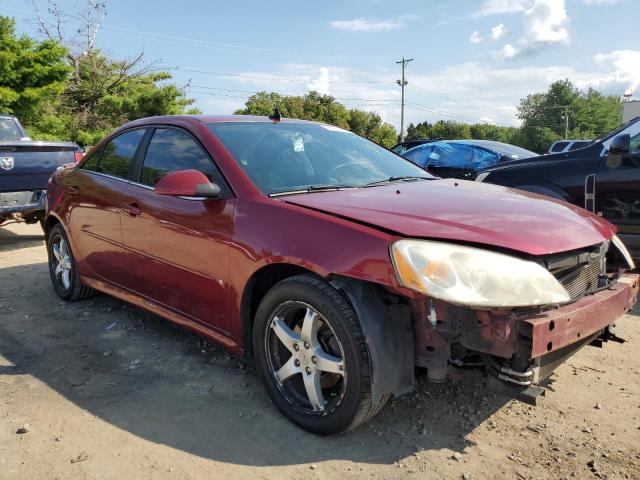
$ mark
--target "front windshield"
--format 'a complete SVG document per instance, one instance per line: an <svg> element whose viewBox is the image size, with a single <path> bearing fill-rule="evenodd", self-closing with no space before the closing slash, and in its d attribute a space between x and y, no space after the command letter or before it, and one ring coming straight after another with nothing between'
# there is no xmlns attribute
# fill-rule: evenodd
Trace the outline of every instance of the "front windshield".
<svg viewBox="0 0 640 480"><path fill-rule="evenodd" d="M223 144L256 186L265 194L274 194L318 188L347 187L360 187L399 177L433 178L427 172L380 146L343 129L327 125L281 122L225 122L208 124L208 128Z"/></svg>

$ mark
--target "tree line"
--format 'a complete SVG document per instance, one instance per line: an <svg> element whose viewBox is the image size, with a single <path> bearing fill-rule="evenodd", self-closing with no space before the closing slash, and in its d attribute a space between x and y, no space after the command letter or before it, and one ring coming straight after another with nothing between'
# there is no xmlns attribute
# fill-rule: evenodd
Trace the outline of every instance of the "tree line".
<svg viewBox="0 0 640 480"><path fill-rule="evenodd" d="M617 127L621 123L622 109L622 102L619 96L603 94L591 88L583 90L576 87L567 79L553 82L545 92L529 95L521 100L518 109L518 117L522 122L521 127L501 126L485 122L472 124L450 121L424 122L409 125L407 131L407 139L437 138L448 139L473 139L494 140L519 146L543 154L555 140L566 138L573 139L594 139Z"/></svg>
<svg viewBox="0 0 640 480"><path fill-rule="evenodd" d="M66 15L55 6L46 17L36 14L43 40L16 34L14 19L0 15L0 113L16 114L33 138L44 140L72 140L84 146L94 144L121 124L145 116L202 113L194 106L195 100L188 97L186 88L171 82L171 74L155 68L154 63L147 63L141 54L131 59L114 59L94 46L99 26L106 14L105 4L92 0L86 0L87 8L76 37L65 38L61 27ZM546 92L529 95L521 100L517 114L522 123L519 127L480 123L471 124L451 121L422 122L408 125L407 139L431 138L454 139L490 139L513 144L539 152L545 151L554 140L567 136L571 138L596 138L620 124L622 105L620 97L602 94L594 89L579 90L568 79L552 83ZM354 132L387 147L393 146L398 140L398 131L374 112L348 108L333 97L313 91L301 96L289 96L267 91L251 95L237 114L270 115L277 107L285 117L325 122Z"/></svg>

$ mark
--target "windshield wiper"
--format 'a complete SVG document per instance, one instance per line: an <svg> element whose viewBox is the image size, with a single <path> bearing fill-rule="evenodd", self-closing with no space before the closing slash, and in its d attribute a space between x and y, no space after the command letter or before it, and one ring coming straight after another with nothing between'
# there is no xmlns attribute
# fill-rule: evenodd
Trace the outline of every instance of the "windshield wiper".
<svg viewBox="0 0 640 480"><path fill-rule="evenodd" d="M327 191L335 191L343 189L352 188L358 188L357 186L350 184L325 184L321 185L310 185L306 187L293 190L272 193L268 196L273 197L284 195Z"/></svg>
<svg viewBox="0 0 640 480"><path fill-rule="evenodd" d="M389 183L396 181L408 181L425 180L429 180L433 177L413 176L392 176L385 179L376 181L365 184L364 187L374 186Z"/></svg>
<svg viewBox="0 0 640 480"><path fill-rule="evenodd" d="M346 188L358 188L354 185L348 184L327 184L323 185L311 185L307 187L307 191L315 191L336 190Z"/></svg>

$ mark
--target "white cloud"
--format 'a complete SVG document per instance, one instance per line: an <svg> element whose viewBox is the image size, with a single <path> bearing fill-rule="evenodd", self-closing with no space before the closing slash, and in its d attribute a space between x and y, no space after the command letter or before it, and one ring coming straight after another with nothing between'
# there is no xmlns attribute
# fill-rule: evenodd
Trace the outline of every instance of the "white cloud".
<svg viewBox="0 0 640 480"><path fill-rule="evenodd" d="M523 34L517 41L515 45L509 44L504 45L501 50L497 52L496 57L509 59L519 56L534 54L543 49L558 44L567 44L570 40L570 34L568 28L569 19L566 9L565 0L531 0L528 7L523 14Z"/></svg>
<svg viewBox="0 0 640 480"><path fill-rule="evenodd" d="M616 91L623 89L626 91L637 92L640 85L640 51L626 50L619 50L606 54L597 54L594 58L597 64L609 72L592 83L595 88L602 89L613 89Z"/></svg>
<svg viewBox="0 0 640 480"><path fill-rule="evenodd" d="M469 42L473 44L478 44L482 42L484 40L483 39L480 34L480 32L476 30L470 35Z"/></svg>
<svg viewBox="0 0 640 480"><path fill-rule="evenodd" d="M453 65L423 76L413 69L410 73L408 86L405 92L407 104L405 123L445 119L472 122L486 121L499 124L518 125L517 106L521 98L532 93L545 91L552 82L567 78L580 88L593 87L604 93L620 95L629 88L640 89L640 50L621 50L597 55L590 61L584 60L580 69L562 64L555 66L517 66L506 64L501 66L487 62L470 62ZM364 71L342 66L286 63L275 65L272 70L244 72L242 77L234 77L225 87L254 91L261 90L274 91L286 95L299 95L311 89L321 90L330 86L330 94L348 107L378 112L384 120L399 126L400 112L400 89L395 82L398 77L397 69L390 67ZM244 104L245 98L203 95L196 94L201 110L212 113L230 113ZM207 80L195 78L201 84ZM353 83L374 81L379 83Z"/></svg>
<svg viewBox="0 0 640 480"><path fill-rule="evenodd" d="M415 17L411 15L404 15L394 18L381 20L377 19L368 19L363 17L351 20L334 20L329 22L331 26L336 29L355 32L377 32L397 30L405 27L408 20L410 20Z"/></svg>
<svg viewBox="0 0 640 480"><path fill-rule="evenodd" d="M326 67L320 67L320 74L319 78L312 80L308 85L308 90L314 90L322 94L328 95L330 91L330 80L329 69Z"/></svg>
<svg viewBox="0 0 640 480"><path fill-rule="evenodd" d="M513 45L509 44L505 44L500 50L497 54L496 57L500 59L509 59L513 58L518 54L519 50L514 47Z"/></svg>
<svg viewBox="0 0 640 480"><path fill-rule="evenodd" d="M502 14L522 12L528 8L529 0L485 0L477 11L471 15L475 17L481 17Z"/></svg>
<svg viewBox="0 0 640 480"><path fill-rule="evenodd" d="M569 20L567 14L564 0L535 0L533 6L524 12L524 24L527 35L531 37L530 44L533 45L539 43L566 43L569 39L569 33L566 27Z"/></svg>
<svg viewBox="0 0 640 480"><path fill-rule="evenodd" d="M495 41L498 40L503 37L506 33L506 29L504 25L505 24L500 24L491 28L491 39Z"/></svg>

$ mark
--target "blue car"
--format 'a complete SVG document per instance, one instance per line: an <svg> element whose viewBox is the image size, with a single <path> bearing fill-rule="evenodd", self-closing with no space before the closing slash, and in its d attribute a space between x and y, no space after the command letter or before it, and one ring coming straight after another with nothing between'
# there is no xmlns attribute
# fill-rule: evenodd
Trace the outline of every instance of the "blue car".
<svg viewBox="0 0 640 480"><path fill-rule="evenodd" d="M447 140L423 144L403 152L403 156L424 169L440 177L450 178L472 179L479 171L502 162L540 156L534 152L512 145L496 141L482 140Z"/></svg>

